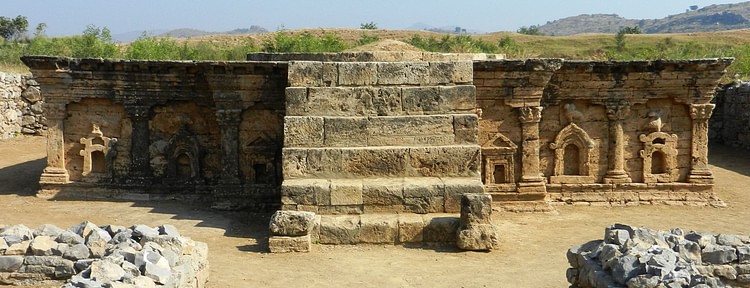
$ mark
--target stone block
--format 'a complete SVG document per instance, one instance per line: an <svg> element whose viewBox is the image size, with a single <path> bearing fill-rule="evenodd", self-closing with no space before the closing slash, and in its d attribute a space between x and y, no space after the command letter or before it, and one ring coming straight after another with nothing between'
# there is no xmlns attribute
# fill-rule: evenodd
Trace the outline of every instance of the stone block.
<svg viewBox="0 0 750 288"><path fill-rule="evenodd" d="M289 86L293 87L302 86L322 86L323 68L323 62L297 61L289 62L288 71L288 78Z"/></svg>
<svg viewBox="0 0 750 288"><path fill-rule="evenodd" d="M732 247L728 246L716 245L707 245L702 251L701 257L703 261L707 263L720 265L721 264L727 264L737 260L737 256L736 249Z"/></svg>
<svg viewBox="0 0 750 288"><path fill-rule="evenodd" d="M330 147L353 147L368 146L368 139L367 134L369 121L367 117L326 117L324 120L324 145Z"/></svg>
<svg viewBox="0 0 750 288"><path fill-rule="evenodd" d="M750 245L743 245L735 247L737 250L738 260L740 264L750 264Z"/></svg>
<svg viewBox="0 0 750 288"><path fill-rule="evenodd" d="M474 114L458 114L453 116L454 121L453 121L455 137L455 144L477 144L479 131L478 124L478 116Z"/></svg>
<svg viewBox="0 0 750 288"><path fill-rule="evenodd" d="M5 250L5 255L25 255L29 247L31 242L30 240L25 240L27 241L24 241L12 244Z"/></svg>
<svg viewBox="0 0 750 288"><path fill-rule="evenodd" d="M285 90L285 107L286 105L285 114L287 116L305 116L307 112L307 101L308 89L305 87L287 87Z"/></svg>
<svg viewBox="0 0 750 288"><path fill-rule="evenodd" d="M385 177L402 177L407 175L408 157L404 156L409 154L409 149L405 147L370 147L366 148L351 148L341 149L342 165L342 176L352 178Z"/></svg>
<svg viewBox="0 0 750 288"><path fill-rule="evenodd" d="M366 214L361 216L360 241L362 243L371 243L378 244L382 243L387 244L393 244L397 242L399 229L397 218L397 216L392 214L388 215L368 215Z"/></svg>
<svg viewBox="0 0 750 288"><path fill-rule="evenodd" d="M417 176L428 177L479 177L480 149L478 145L454 145L452 146L426 147L414 147L409 149L409 163L414 172Z"/></svg>
<svg viewBox="0 0 750 288"><path fill-rule="evenodd" d="M284 119L284 147L321 147L324 143L324 121L323 117L295 116L286 116Z"/></svg>
<svg viewBox="0 0 750 288"><path fill-rule="evenodd" d="M34 238L30 244L30 249L33 255L40 256L53 256L53 251L57 249L58 244L52 237L48 236L39 236Z"/></svg>
<svg viewBox="0 0 750 288"><path fill-rule="evenodd" d="M309 88L308 93L306 114L312 116L363 116L374 115L372 99L376 96L377 88L367 87L319 87L317 88Z"/></svg>
<svg viewBox="0 0 750 288"><path fill-rule="evenodd" d="M344 161L342 153L344 149L340 148L318 148L314 149L310 149L306 150L306 156L304 166L302 168L306 177L325 178L335 178L340 176L344 170L343 169Z"/></svg>
<svg viewBox="0 0 750 288"><path fill-rule="evenodd" d="M490 224L477 224L468 229L459 230L457 237L456 243L459 248L463 250L476 251L489 251L495 248L498 244L498 237L494 226Z"/></svg>
<svg viewBox="0 0 750 288"><path fill-rule="evenodd" d="M322 82L323 86L327 87L338 86L338 63L324 62L322 69L323 69L322 74Z"/></svg>
<svg viewBox="0 0 750 288"><path fill-rule="evenodd" d="M462 228L470 228L476 225L484 225L491 224L491 220L492 206L491 208L492 198L490 194L477 194L464 194L461 199L461 211L460 222Z"/></svg>
<svg viewBox="0 0 750 288"><path fill-rule="evenodd" d="M416 85L425 84L429 69L429 64L425 62L381 62L377 64L377 85Z"/></svg>
<svg viewBox="0 0 750 288"><path fill-rule="evenodd" d="M404 178L404 204L410 212L422 214L429 213L440 213L444 212L444 196L445 190L443 182L440 178L432 177L427 177L423 178Z"/></svg>
<svg viewBox="0 0 750 288"><path fill-rule="evenodd" d="M452 111L441 98L440 91L437 87L406 87L402 89L402 105L404 113L411 115L432 114L444 114Z"/></svg>
<svg viewBox="0 0 750 288"><path fill-rule="evenodd" d="M378 80L377 77L377 63L371 62L343 62L337 63L338 67L338 85L343 86L371 86L376 84Z"/></svg>
<svg viewBox="0 0 750 288"><path fill-rule="evenodd" d="M394 116L403 114L402 105L401 88L395 87L382 87L377 89L373 95L372 102L372 106L374 115L381 116Z"/></svg>
<svg viewBox="0 0 750 288"><path fill-rule="evenodd" d="M460 61L456 62L453 62L453 69L452 82L456 84L467 84L472 83L473 79L474 79L473 74L474 70L472 61Z"/></svg>
<svg viewBox="0 0 750 288"><path fill-rule="evenodd" d="M451 215L441 215L431 214L424 216L425 227L424 230L424 242L431 243L454 243L456 240L458 229L460 225L460 219Z"/></svg>
<svg viewBox="0 0 750 288"><path fill-rule="evenodd" d="M362 180L348 180L339 179L331 181L330 190L331 188L330 197L331 205L359 205L363 204L363 187Z"/></svg>
<svg viewBox="0 0 750 288"><path fill-rule="evenodd" d="M425 224L422 216L414 214L398 214L398 239L400 243L420 243L424 241L424 232Z"/></svg>
<svg viewBox="0 0 750 288"><path fill-rule="evenodd" d="M360 242L360 216L342 215L331 216L327 215L321 215L320 234L320 244L356 244Z"/></svg>
<svg viewBox="0 0 750 288"><path fill-rule="evenodd" d="M448 107L448 111L452 111L458 113L474 113L476 106L476 88L472 85L458 85L456 86L441 86L439 90L439 97L444 107Z"/></svg>
<svg viewBox="0 0 750 288"><path fill-rule="evenodd" d="M292 237L288 236L273 236L269 238L268 246L271 253L277 253L300 252L309 252L311 248L311 239L310 235L305 235L303 236Z"/></svg>
<svg viewBox="0 0 750 288"><path fill-rule="evenodd" d="M367 142L369 146L388 146L411 145L450 145L454 143L453 118L448 115L432 115L428 116L408 116L386 117L369 117L370 124L367 130Z"/></svg>
<svg viewBox="0 0 750 288"><path fill-rule="evenodd" d="M461 212L461 199L464 194L471 193L484 193L484 186L480 179L474 178L452 178L449 177L441 179L444 185L444 202L445 212L450 213L457 213Z"/></svg>
<svg viewBox="0 0 750 288"><path fill-rule="evenodd" d="M403 187L404 183L402 178L391 178L385 179L367 179L363 180L363 205L403 205Z"/></svg>
<svg viewBox="0 0 750 288"><path fill-rule="evenodd" d="M24 257L22 256L0 256L0 272L15 272L22 266L24 261Z"/></svg>
<svg viewBox="0 0 750 288"><path fill-rule="evenodd" d="M275 236L301 236L308 235L312 230L315 218L315 213L298 211L284 211L278 210L271 217L269 226L271 234Z"/></svg>
<svg viewBox="0 0 750 288"><path fill-rule="evenodd" d="M328 180L322 179L294 179L290 180L286 180L282 183L281 190L281 200L282 204L293 205L324 205L330 203L330 184Z"/></svg>

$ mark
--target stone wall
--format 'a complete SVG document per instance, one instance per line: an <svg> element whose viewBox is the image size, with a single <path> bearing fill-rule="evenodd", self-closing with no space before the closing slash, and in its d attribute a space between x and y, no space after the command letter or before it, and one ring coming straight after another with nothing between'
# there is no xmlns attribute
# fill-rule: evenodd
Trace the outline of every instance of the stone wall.
<svg viewBox="0 0 750 288"><path fill-rule="evenodd" d="M0 139L7 139L21 134L28 135L43 135L45 128L42 112L43 101L39 89L39 85L28 75L17 74L0 72Z"/></svg>
<svg viewBox="0 0 750 288"><path fill-rule="evenodd" d="M716 110L710 122L710 139L712 142L721 143L740 148L750 149L750 82L739 82L723 86L717 94L716 101Z"/></svg>
<svg viewBox="0 0 750 288"><path fill-rule="evenodd" d="M571 268L567 270L567 277L572 287L588 288L593 287L750 287L750 238L746 235L714 234L698 232L686 232L678 228L667 231L659 231L642 227L638 228L620 224L616 224L605 229L604 240L597 240L569 249L567 256Z"/></svg>
<svg viewBox="0 0 750 288"><path fill-rule="evenodd" d="M208 249L205 243L194 241L187 237L181 236L174 226L164 225L154 228L144 225L134 225L129 228L114 225L98 226L88 221L64 230L53 225L45 224L36 229L30 229L23 225L7 226L0 225L0 285L50 285L50 281L66 281L65 287L156 287L157 285L167 287L204 287L208 279Z"/></svg>

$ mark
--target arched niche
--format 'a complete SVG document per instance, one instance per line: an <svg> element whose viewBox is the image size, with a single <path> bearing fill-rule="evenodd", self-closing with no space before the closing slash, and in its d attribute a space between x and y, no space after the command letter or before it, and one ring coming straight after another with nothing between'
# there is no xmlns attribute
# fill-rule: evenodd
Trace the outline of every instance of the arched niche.
<svg viewBox="0 0 750 288"><path fill-rule="evenodd" d="M643 150L640 150L640 156L643 161L643 178L644 183L669 183L677 180L679 170L677 168L677 147L678 136L675 134L670 134L658 131L647 134L643 134L638 137L643 145Z"/></svg>
<svg viewBox="0 0 750 288"><path fill-rule="evenodd" d="M81 138L79 142L85 147L79 151L79 155L83 157L82 180L85 181L97 182L103 179L110 179L112 175L113 160L116 154L114 147L117 142L117 138L105 137L100 128L99 124L93 123L91 134L87 137Z"/></svg>
<svg viewBox="0 0 750 288"><path fill-rule="evenodd" d="M518 147L509 139L501 133L497 133L483 144L481 149L483 165L482 178L487 192L507 192L516 190L515 167L515 155Z"/></svg>
<svg viewBox="0 0 750 288"><path fill-rule="evenodd" d="M200 176L201 169L200 160L202 151L197 138L184 124L174 136L170 139L165 153L167 158L167 168L166 179L171 182L190 183L203 183L202 178Z"/></svg>
<svg viewBox="0 0 750 288"><path fill-rule="evenodd" d="M590 161L597 158L598 151L596 148L596 143L584 130L574 123L571 122L558 133L554 142L550 143L549 147L554 151L554 166L553 173L550 177L550 183L568 183L572 184L579 183L594 183L596 179L594 175L594 165L590 165Z"/></svg>

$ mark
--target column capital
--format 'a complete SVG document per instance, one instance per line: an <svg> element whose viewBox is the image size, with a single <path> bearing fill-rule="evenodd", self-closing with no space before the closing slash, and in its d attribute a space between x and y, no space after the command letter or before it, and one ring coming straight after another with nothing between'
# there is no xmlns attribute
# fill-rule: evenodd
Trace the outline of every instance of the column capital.
<svg viewBox="0 0 750 288"><path fill-rule="evenodd" d="M539 106L527 106L518 108L519 114L519 120L523 123L539 123L541 120L543 107Z"/></svg>
<svg viewBox="0 0 750 288"><path fill-rule="evenodd" d="M130 118L135 121L143 120L147 120L151 118L151 105L133 104L125 104L125 108Z"/></svg>
<svg viewBox="0 0 750 288"><path fill-rule="evenodd" d="M67 114L67 105L64 103L55 103L45 102L43 105L43 110L45 117L49 120L61 120L65 118Z"/></svg>
<svg viewBox="0 0 750 288"><path fill-rule="evenodd" d="M608 119L612 121L620 120L624 120L628 115L630 111L630 102L623 100L616 100L610 101L605 102L605 105Z"/></svg>
<svg viewBox="0 0 750 288"><path fill-rule="evenodd" d="M220 126L237 126L241 122L242 114L242 109L220 109L215 112L215 114L217 121Z"/></svg>
<svg viewBox="0 0 750 288"><path fill-rule="evenodd" d="M695 120L708 120L711 116L714 109L716 105L714 104L691 104L690 107L690 117Z"/></svg>

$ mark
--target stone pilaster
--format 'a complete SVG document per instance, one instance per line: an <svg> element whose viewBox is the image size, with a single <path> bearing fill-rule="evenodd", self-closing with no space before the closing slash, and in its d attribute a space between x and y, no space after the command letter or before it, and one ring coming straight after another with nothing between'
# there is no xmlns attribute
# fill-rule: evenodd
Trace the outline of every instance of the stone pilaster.
<svg viewBox="0 0 750 288"><path fill-rule="evenodd" d="M221 140L222 156L221 160L223 169L222 170L221 181L226 184L239 183L239 125L241 121L242 109L221 109L216 112L216 118L221 130Z"/></svg>
<svg viewBox="0 0 750 288"><path fill-rule="evenodd" d="M43 106L45 116L47 120L48 131L47 134L47 165L43 171L40 180L40 184L66 184L69 180L69 175L65 167L66 162L65 157L64 132L64 120L67 114L67 108L65 103L48 103Z"/></svg>
<svg viewBox="0 0 750 288"><path fill-rule="evenodd" d="M605 103L607 113L609 129L608 169L603 181L608 184L621 183L631 183L631 179L625 170L624 148L625 144L623 128L623 122L630 112L630 104L626 101L623 100L619 101L613 101Z"/></svg>
<svg viewBox="0 0 750 288"><path fill-rule="evenodd" d="M147 105L133 104L128 104L125 107L129 117L132 122L132 126L130 160L130 169L128 182L135 184L150 184L152 175L150 164L149 146L150 144L150 132L149 121L151 117L151 106Z"/></svg>
<svg viewBox="0 0 750 288"><path fill-rule="evenodd" d="M519 119L521 123L522 135L521 180L519 184L519 193L533 193L546 192L543 175L540 172L540 148L539 125L541 118L541 114L543 107L539 106L519 107Z"/></svg>
<svg viewBox="0 0 750 288"><path fill-rule="evenodd" d="M690 173L687 180L691 183L704 184L713 183L713 176L708 167L708 123L716 104L692 104L690 107L690 116L692 120L691 167Z"/></svg>

